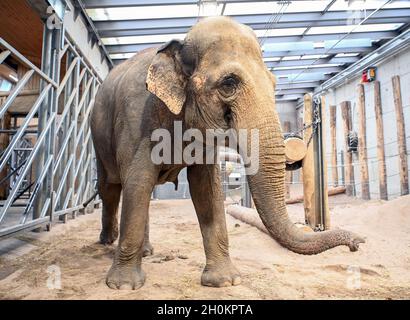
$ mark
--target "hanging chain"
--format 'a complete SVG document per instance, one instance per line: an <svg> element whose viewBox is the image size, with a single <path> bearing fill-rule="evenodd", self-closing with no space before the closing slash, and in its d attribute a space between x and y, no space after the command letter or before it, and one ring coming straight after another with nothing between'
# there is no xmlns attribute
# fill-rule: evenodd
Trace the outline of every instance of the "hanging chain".
<svg viewBox="0 0 410 320"><path fill-rule="evenodd" d="M317 130L318 126L318 125L321 121L321 118L319 113L319 109L320 99L316 97L314 100L313 107L313 119L311 123L307 124L303 124L303 127L299 130L288 134L287 137L291 137L300 136L306 130L310 128L312 128L312 132L308 140L307 144L307 148L308 148Z"/></svg>

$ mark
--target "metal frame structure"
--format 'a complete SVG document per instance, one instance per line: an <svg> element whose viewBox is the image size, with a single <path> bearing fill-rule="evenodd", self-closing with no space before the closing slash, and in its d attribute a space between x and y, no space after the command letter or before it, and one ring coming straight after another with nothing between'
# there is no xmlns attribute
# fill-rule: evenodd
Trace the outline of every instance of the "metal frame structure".
<svg viewBox="0 0 410 320"><path fill-rule="evenodd" d="M83 203L94 193L96 180L95 159L91 138L90 117L95 95L102 80L81 55L69 36L64 33L64 29L49 29L45 24L43 40L42 65L41 70L33 64L4 40L0 37L0 63L11 57L29 69L25 75L21 77L0 108L0 119L4 116L24 87L35 73L41 78L40 93L19 127L15 130L10 130L11 138L7 148L0 153L0 172L9 166L13 159L15 168L5 177L11 180L9 194L0 207L0 238L13 235L20 231L36 229L43 225L51 226L51 222L57 217L61 217L65 221L68 213L72 213L74 218L79 211L85 213ZM22 149L19 143L28 134L33 133L27 128L35 122L38 118L38 129L35 144L30 148L25 149L25 156L19 160L11 156ZM31 181L22 193L21 186L25 180ZM100 203L98 199L91 203L91 208ZM28 192L27 199L22 199L21 195ZM17 199L19 204L15 205Z"/></svg>
<svg viewBox="0 0 410 320"><path fill-rule="evenodd" d="M379 6L372 9L356 12L334 9L340 0L325 0L322 11L311 11L307 6L306 11L298 12L269 12L268 5L264 13L243 13L229 16L234 19L249 26L257 31L267 66L278 76L276 94L278 101L300 100L304 93L311 92L330 79L378 48L408 29L410 22L410 12L409 1L397 0L386 0ZM199 16L148 18L143 17L124 20L112 20L109 16L110 10L126 9L166 8L168 6L180 6L199 5L210 0L145 0L141 1L125 0L82 0L85 10L94 18L93 23L108 53L115 64L121 63L127 57L145 48L159 45L163 40L152 41L150 36L183 35L199 20ZM261 0L214 0L221 8L219 14L226 15L231 5L270 2ZM354 25L361 26L363 30L347 31L338 33L322 32L312 32L319 27L342 27ZM399 28L392 30L374 30L370 27L381 24L400 24ZM295 35L283 33L275 34L276 30L295 30L301 27L304 31ZM269 1L273 4L304 3L300 0L292 1ZM106 17L95 18L95 10L104 10ZM135 40L141 36L148 36L147 40ZM318 42L325 43L325 47L317 46ZM311 55L317 56L314 58L302 58ZM397 2L400 6L388 6ZM322 64L324 68L314 68ZM400 3L407 4L401 8ZM119 41L106 41L110 39ZM296 88L298 93L293 93Z"/></svg>

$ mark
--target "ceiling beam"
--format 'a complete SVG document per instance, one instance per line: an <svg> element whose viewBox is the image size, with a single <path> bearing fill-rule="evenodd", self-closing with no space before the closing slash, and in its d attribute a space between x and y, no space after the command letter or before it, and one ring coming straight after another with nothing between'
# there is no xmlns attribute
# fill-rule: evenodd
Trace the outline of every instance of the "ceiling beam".
<svg viewBox="0 0 410 320"><path fill-rule="evenodd" d="M276 90L280 90L297 89L314 88L320 85L322 83L319 81L313 81L311 82L292 82L294 83L288 82L278 82L276 86Z"/></svg>
<svg viewBox="0 0 410 320"><path fill-rule="evenodd" d="M137 35L152 34L150 30L156 30L156 34L166 34L168 28L176 28L185 33L198 21L198 17L193 17L167 18L149 19L127 20L103 20L94 22L102 37L119 36L114 32L123 31L131 31L127 33L121 35ZM351 20L351 13L347 11L333 11L322 14L318 12L286 13L282 15L280 20L269 28L279 28L308 27L315 23L315 26L347 26ZM403 23L407 22L410 15L410 9L382 9L368 19L364 24L385 23ZM230 16L237 21L248 25L256 30L263 30L267 28L267 22L273 16L270 14L254 14L252 15L240 15ZM161 33L157 33L158 29L162 29ZM143 33L144 29L148 33Z"/></svg>
<svg viewBox="0 0 410 320"><path fill-rule="evenodd" d="M324 73L322 74L331 73L336 73L341 71L345 68L339 67L329 67L325 66L323 67L307 68L303 69L299 68L291 68L283 70L272 70L272 72L276 75L281 75L298 74L302 72L304 73L302 74L315 73Z"/></svg>
<svg viewBox="0 0 410 320"><path fill-rule="evenodd" d="M287 67L306 66L324 64L350 64L356 62L361 58L357 56L352 56L354 57L337 57L318 59L311 59L289 60L276 61L272 62L272 61L265 62L268 68L279 67Z"/></svg>
<svg viewBox="0 0 410 320"><path fill-rule="evenodd" d="M99 33L102 38L116 37L133 36L156 35L170 34L187 33L192 26L170 26L168 27L163 27L147 29L132 29L120 30L102 29ZM370 18L363 23L363 25L371 24L402 23L406 23L409 21L408 17L400 17L398 18ZM347 25L348 21L344 20L337 21L333 20L320 20L315 23L314 27L343 26ZM273 26L275 29L292 28L300 28L309 27L305 21L298 21L300 22L283 23L279 23ZM266 23L262 24L248 24L253 30L264 30L266 27ZM97 25L101 23L96 21ZM100 24L106 27L105 24Z"/></svg>
<svg viewBox="0 0 410 320"><path fill-rule="evenodd" d="M345 38L345 34L340 33L338 34L325 34L298 36L289 36L267 37L260 39L264 39L263 45L278 43L289 42L308 41L312 41L341 40ZM140 44L109 45L105 45L107 49L110 54L117 53L126 53L137 52L144 49L151 47L156 47L160 45L160 43L142 43ZM398 35L397 32L391 31L382 31L380 32L360 32L349 34L346 39L368 39L373 40L388 39L393 38Z"/></svg>
<svg viewBox="0 0 410 320"><path fill-rule="evenodd" d="M83 0L84 4L85 4L86 8L103 8L126 7L147 6L160 5L194 5L198 4L198 0L137 0L139 1L133 0ZM266 2L266 0L218 0L218 3L222 4L227 3L232 3L251 2L249 1L256 2ZM298 1L305 1L303 0L295 0Z"/></svg>

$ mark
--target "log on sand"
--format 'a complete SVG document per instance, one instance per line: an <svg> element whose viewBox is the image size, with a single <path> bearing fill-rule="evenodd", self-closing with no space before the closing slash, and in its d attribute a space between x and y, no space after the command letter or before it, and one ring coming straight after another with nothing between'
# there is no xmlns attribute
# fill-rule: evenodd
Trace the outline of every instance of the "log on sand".
<svg viewBox="0 0 410 320"><path fill-rule="evenodd" d="M263 224L256 210L254 209L241 206L237 205L229 205L226 210L226 213L239 220L250 225L255 227L268 235L269 233L266 228ZM341 186L341 187L332 188L327 191L329 196L345 193L346 188ZM303 196L298 197L286 200L286 204L292 203L303 202ZM307 226L299 225L303 228ZM310 229L305 231L311 231Z"/></svg>
<svg viewBox="0 0 410 320"><path fill-rule="evenodd" d="M331 196L341 194L346 192L346 188L344 186L340 186L338 187L330 188L328 191L328 196ZM293 204L303 202L304 198L303 195L300 196L292 198L286 200L286 204Z"/></svg>

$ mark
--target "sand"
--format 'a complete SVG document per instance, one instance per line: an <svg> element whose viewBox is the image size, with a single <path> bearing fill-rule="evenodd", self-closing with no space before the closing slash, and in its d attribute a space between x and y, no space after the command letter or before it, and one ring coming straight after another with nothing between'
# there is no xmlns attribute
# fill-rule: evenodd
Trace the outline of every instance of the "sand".
<svg viewBox="0 0 410 320"><path fill-rule="evenodd" d="M29 233L17 237L37 247L28 253L11 259L0 255L0 274L7 275L0 278L0 299L371 299L410 299L410 195L387 202L374 200L365 202L341 196L331 197L331 217L333 227L342 227L353 231L365 237L367 242L361 246L358 252L351 253L347 247L339 247L315 256L304 256L293 253L281 247L266 234L229 216L227 220L232 260L242 274L242 285L220 289L200 286L200 276L205 260L200 232L192 204L190 200L153 201L151 205L151 236L155 251L154 255L143 259L143 267L147 275L145 286L136 291L118 291L109 289L105 284L105 275L110 267L115 246L102 246L96 242L100 231L100 210L56 226L51 231L38 234ZM288 205L290 215L295 222L303 221L303 205ZM61 273L61 289L52 276Z"/></svg>

